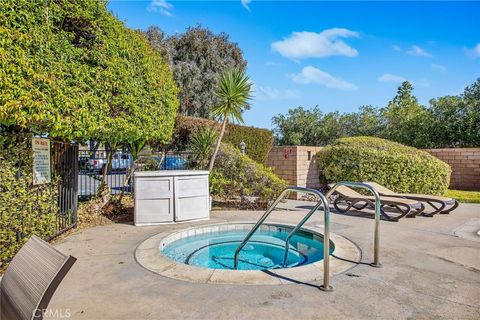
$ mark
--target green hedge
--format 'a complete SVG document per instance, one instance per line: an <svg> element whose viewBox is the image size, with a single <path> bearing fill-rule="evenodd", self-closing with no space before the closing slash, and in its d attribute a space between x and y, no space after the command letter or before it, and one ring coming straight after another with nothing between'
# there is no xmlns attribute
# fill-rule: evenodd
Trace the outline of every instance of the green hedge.
<svg viewBox="0 0 480 320"><path fill-rule="evenodd" d="M258 197L257 204L264 206L270 201L274 199L287 186L286 182L281 179L274 174L271 168L268 168L254 161L247 156L241 154L239 150L231 145L222 143L216 159L214 168L210 175L210 187L212 195L227 200L238 198L243 199L246 197Z"/></svg>
<svg viewBox="0 0 480 320"><path fill-rule="evenodd" d="M384 139L362 136L337 139L334 143L322 149L317 155L319 168L321 173L320 180L326 183L342 181L375 181L397 192L421 193L443 195L448 188L451 174L451 169L449 165L423 151Z"/></svg>
<svg viewBox="0 0 480 320"><path fill-rule="evenodd" d="M267 160L268 154L273 144L273 135L270 130L233 124L229 124L227 128L226 132L222 141L233 145L237 147L242 140L247 144L246 153L249 157L258 162L264 164ZM212 120L200 118L179 115L177 116L173 135L171 147L175 149L182 150L186 149L190 140L192 135L197 131L199 127L204 127L219 128L220 124Z"/></svg>
<svg viewBox="0 0 480 320"><path fill-rule="evenodd" d="M5 268L10 260L32 234L45 238L54 234L56 230L56 215L58 211L57 201L58 195L55 182L41 186L32 186L32 166L33 156L29 136L0 136L0 272ZM55 177L51 180L55 181Z"/></svg>
<svg viewBox="0 0 480 320"><path fill-rule="evenodd" d="M0 43L0 125L18 130L40 133L48 133L51 138L82 141L91 140L113 143L121 143L148 140L169 141L178 107L178 89L165 59L150 47L148 41L140 31L131 30L107 10L107 1L85 0L3 0L0 6L0 31L2 35Z"/></svg>

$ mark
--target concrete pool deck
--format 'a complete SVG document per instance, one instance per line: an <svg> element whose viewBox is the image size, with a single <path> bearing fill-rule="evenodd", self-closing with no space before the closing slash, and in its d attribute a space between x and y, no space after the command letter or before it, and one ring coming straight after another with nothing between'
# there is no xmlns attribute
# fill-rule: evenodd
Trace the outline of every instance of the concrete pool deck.
<svg viewBox="0 0 480 320"><path fill-rule="evenodd" d="M65 253L75 256L78 260L53 296L49 308L68 311L72 319L278 319L286 318L305 319L319 318L333 319L480 319L480 236L476 233L480 228L480 204L461 204L457 210L448 215L438 215L432 218L403 219L399 222L381 221L381 268L369 267L373 257L373 221L371 217L349 216L333 213L331 219L332 231L355 242L362 251L362 263L344 273L331 277L332 292L326 293L317 289L321 282L275 285L244 285L193 283L164 277L146 270L135 261L134 252L136 247L146 239L158 233L176 231L190 226L231 221L257 220L262 211L212 211L212 220L193 223L142 227L124 224L115 224L88 229L61 240L56 246ZM275 211L266 221L284 223L297 223L306 211ZM323 225L322 215L313 215L307 226L316 227Z"/></svg>

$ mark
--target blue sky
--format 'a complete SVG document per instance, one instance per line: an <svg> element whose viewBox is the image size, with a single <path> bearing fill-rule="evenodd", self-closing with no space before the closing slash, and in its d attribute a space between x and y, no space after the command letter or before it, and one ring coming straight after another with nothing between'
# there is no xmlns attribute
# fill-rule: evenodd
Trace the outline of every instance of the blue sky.
<svg viewBox="0 0 480 320"><path fill-rule="evenodd" d="M178 1L155 0L151 1L111 1L107 7L129 27L145 30L149 25L157 25L168 34L181 33L189 26L200 24L216 33L227 32L232 42L237 42L248 62L248 73L254 83L255 92L251 110L245 112L245 121L247 125L270 128L273 116L298 106L311 108L317 105L325 112L334 111L349 112L357 110L360 105L385 106L394 95L400 82L405 79L413 82L416 95L421 103L427 104L430 98L460 93L466 85L473 83L480 75L480 2L303 2L239 0L235 1Z"/></svg>

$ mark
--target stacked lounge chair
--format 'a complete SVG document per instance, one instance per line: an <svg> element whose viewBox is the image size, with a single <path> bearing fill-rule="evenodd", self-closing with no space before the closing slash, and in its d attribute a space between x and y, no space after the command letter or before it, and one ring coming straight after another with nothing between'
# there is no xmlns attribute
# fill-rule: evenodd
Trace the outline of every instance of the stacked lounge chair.
<svg viewBox="0 0 480 320"><path fill-rule="evenodd" d="M423 204L417 200L398 197L381 196L380 201L381 206L380 209L381 215L386 219L390 221L397 221L401 218L407 216L413 217L421 213L426 208ZM342 213L346 213L352 208L359 210L367 208L375 209L375 196L367 196L359 193L353 189L342 185L337 188L332 196L335 196L333 204L336 210ZM343 208L338 205L343 205L347 207ZM386 209L389 208L388 212L387 214ZM329 187L333 187L333 183Z"/></svg>
<svg viewBox="0 0 480 320"><path fill-rule="evenodd" d="M426 212L424 211L420 214L430 217L438 213L443 214L447 214L456 209L459 205L458 201L452 198L442 196L438 196L421 194L397 193L377 183L373 182L363 182L374 188L382 197L387 197L403 199L409 199L418 201L429 205L434 211Z"/></svg>

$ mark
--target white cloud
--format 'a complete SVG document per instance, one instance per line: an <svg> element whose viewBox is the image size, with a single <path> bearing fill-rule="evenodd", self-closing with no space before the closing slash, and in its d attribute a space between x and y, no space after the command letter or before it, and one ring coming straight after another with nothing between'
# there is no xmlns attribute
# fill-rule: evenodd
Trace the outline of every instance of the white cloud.
<svg viewBox="0 0 480 320"><path fill-rule="evenodd" d="M161 13L161 14L169 17L173 16L171 12L170 12L173 7L173 5L166 0L152 0L147 8L149 11Z"/></svg>
<svg viewBox="0 0 480 320"><path fill-rule="evenodd" d="M358 55L358 51L338 38L360 37L358 33L344 28L331 28L318 33L305 31L299 32L294 32L288 37L283 40L272 43L271 48L285 57L293 59L314 58L319 58L337 55L351 57L355 57Z"/></svg>
<svg viewBox="0 0 480 320"><path fill-rule="evenodd" d="M401 51L401 50L400 46L396 45L393 45L392 48L394 51Z"/></svg>
<svg viewBox="0 0 480 320"><path fill-rule="evenodd" d="M389 83L400 84L405 81L410 81L413 85L426 87L430 85L428 81L425 79L421 79L414 81L413 81L401 76L388 73L382 75L377 79L382 82Z"/></svg>
<svg viewBox="0 0 480 320"><path fill-rule="evenodd" d="M251 11L249 7L249 4L253 1L251 0L241 0L241 3L244 8L248 11L250 12Z"/></svg>
<svg viewBox="0 0 480 320"><path fill-rule="evenodd" d="M390 83L401 83L408 80L403 77L399 76L389 73L384 73L386 74L382 74L378 79L378 81Z"/></svg>
<svg viewBox="0 0 480 320"><path fill-rule="evenodd" d="M447 68L445 66L436 64L431 64L431 66L432 68L440 71L445 72L447 71Z"/></svg>
<svg viewBox="0 0 480 320"><path fill-rule="evenodd" d="M414 56L432 57L433 56L422 48L416 45L413 45L410 50L407 51L407 54Z"/></svg>
<svg viewBox="0 0 480 320"><path fill-rule="evenodd" d="M466 50L467 54L474 58L480 57L480 44L479 42L476 46L471 49L466 48Z"/></svg>
<svg viewBox="0 0 480 320"><path fill-rule="evenodd" d="M296 90L281 90L274 88L254 85L253 88L255 98L259 100L268 100L291 99L295 99L299 97L300 95L298 91Z"/></svg>
<svg viewBox="0 0 480 320"><path fill-rule="evenodd" d="M344 90L358 90L357 86L353 84L346 81L339 77L335 77L330 74L312 66L305 66L299 74L294 74L288 75L294 82L304 84L320 84L325 86L328 88Z"/></svg>
<svg viewBox="0 0 480 320"><path fill-rule="evenodd" d="M280 66L284 65L283 63L272 61L268 61L264 64L267 66Z"/></svg>
<svg viewBox="0 0 480 320"><path fill-rule="evenodd" d="M419 79L411 82L415 86L427 87L431 85L430 84L426 79Z"/></svg>

